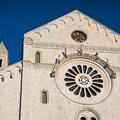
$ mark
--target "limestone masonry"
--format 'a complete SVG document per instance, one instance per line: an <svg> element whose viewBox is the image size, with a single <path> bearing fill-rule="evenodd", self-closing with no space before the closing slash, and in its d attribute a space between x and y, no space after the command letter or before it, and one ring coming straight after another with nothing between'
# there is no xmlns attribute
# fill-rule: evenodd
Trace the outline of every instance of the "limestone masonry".
<svg viewBox="0 0 120 120"><path fill-rule="evenodd" d="M120 35L109 29L87 16L80 12L76 10L72 12L49 23L24 34L23 55L23 60L19 62L12 65L8 66L8 52L3 43L3 41L0 45L0 120L119 120L120 118L120 74Z"/></svg>

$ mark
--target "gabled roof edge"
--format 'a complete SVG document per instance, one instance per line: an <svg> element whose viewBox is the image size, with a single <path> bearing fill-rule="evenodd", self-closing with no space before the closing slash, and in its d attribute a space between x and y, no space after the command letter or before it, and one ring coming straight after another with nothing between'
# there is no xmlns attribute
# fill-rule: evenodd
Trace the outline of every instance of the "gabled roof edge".
<svg viewBox="0 0 120 120"><path fill-rule="evenodd" d="M41 26L28 32L23 35L26 37L30 36L28 35L32 33L33 33L37 34L36 33L40 35L41 38L42 36L42 34L40 33L43 29L47 29L50 34L51 29L50 31L50 26L53 25L56 27L57 30L60 26L57 24L56 25L56 21L63 21L64 23L65 25L66 23L66 21L64 21L68 18L70 18L73 22L74 20L74 15L76 15L76 13L79 17L80 21L85 20L87 21L88 26L92 26L94 24L96 26L96 30L99 31L101 29L103 29L105 33L106 36L112 36L112 39L113 37L116 43L119 39L120 41L120 34L112 30L104 25L100 23L88 16L78 10L74 10L74 11L67 14L52 21L47 23L47 24Z"/></svg>

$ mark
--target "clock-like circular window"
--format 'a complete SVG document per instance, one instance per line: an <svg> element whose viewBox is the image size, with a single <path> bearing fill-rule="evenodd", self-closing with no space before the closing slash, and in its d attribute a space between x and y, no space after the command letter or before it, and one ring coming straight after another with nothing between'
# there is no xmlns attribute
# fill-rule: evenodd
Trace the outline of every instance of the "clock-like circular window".
<svg viewBox="0 0 120 120"><path fill-rule="evenodd" d="M91 59L92 58L88 59L84 58L84 56L75 56L77 57L72 56L72 60L71 58L64 59L66 60L61 61L61 64L57 67L55 76L56 84L61 93L67 98L77 103L86 104L95 104L100 102L104 100L109 94L111 90L112 82L112 81L107 71L99 64Z"/></svg>
<svg viewBox="0 0 120 120"><path fill-rule="evenodd" d="M72 39L77 42L81 42L80 43L85 41L87 37L86 38L86 34L81 31L74 31L71 35Z"/></svg>

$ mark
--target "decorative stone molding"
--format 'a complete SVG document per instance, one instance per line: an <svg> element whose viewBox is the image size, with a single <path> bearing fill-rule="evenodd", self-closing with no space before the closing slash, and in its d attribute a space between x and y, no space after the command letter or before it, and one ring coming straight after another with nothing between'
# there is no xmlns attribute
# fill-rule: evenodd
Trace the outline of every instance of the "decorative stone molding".
<svg viewBox="0 0 120 120"><path fill-rule="evenodd" d="M80 52L77 53L68 55L60 60L60 62L55 64L55 66L50 74L50 77L55 78L55 82L58 89L65 97L74 102L80 104L87 104L85 105L92 104L97 104L102 102L106 99L107 99L111 92L112 88L112 80L116 78L116 74L111 68L109 64L98 57L98 53L94 54L96 55L91 55L86 53Z"/></svg>
<svg viewBox="0 0 120 120"><path fill-rule="evenodd" d="M52 48L59 49L57 48L61 49L68 48L72 49L76 49L76 50L80 48L80 45L65 44L61 44L51 43L39 42L35 42L34 44L33 42L33 47L37 48L38 47L48 48ZM84 51L97 52L95 51L103 53L109 53L120 54L120 48L110 47L102 46L104 47L100 46L83 46Z"/></svg>
<svg viewBox="0 0 120 120"><path fill-rule="evenodd" d="M13 79L15 74L18 74L14 71L16 67L17 68L18 68L19 75L20 74L22 74L22 68L23 70L22 66L22 62L23 61L19 62L11 66L10 66L2 71L1 70L0 78L2 81L3 82L7 79L6 76L6 74L8 74L10 79Z"/></svg>
<svg viewBox="0 0 120 120"><path fill-rule="evenodd" d="M97 111L92 108L89 108L85 107L83 108L82 108L76 113L75 120L79 120L80 115L85 112L89 112L93 114L93 116L94 116L98 119L96 120L101 120L101 116L100 115ZM85 115L84 113L83 115ZM91 117L92 117L92 116L91 115ZM89 117L89 119L90 119L90 118Z"/></svg>
<svg viewBox="0 0 120 120"><path fill-rule="evenodd" d="M116 75L111 68L109 64L108 66L108 63L98 57L99 56L94 55L90 55L85 53L86 54L82 54L80 55L79 53L75 53L75 54L68 55L67 58L64 58L60 60L60 64L59 66L59 64L57 65L56 65L55 69L57 70L58 69L60 65L63 64L68 61L74 59L78 59L76 58L81 59L85 59L93 61L98 64L102 66L104 70L105 69L107 71L111 79L115 79L116 77Z"/></svg>

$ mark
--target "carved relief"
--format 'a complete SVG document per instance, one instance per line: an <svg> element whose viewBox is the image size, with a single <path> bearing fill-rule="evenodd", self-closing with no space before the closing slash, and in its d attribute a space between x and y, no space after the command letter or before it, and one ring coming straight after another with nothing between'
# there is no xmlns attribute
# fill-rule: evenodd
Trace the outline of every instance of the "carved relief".
<svg viewBox="0 0 120 120"><path fill-rule="evenodd" d="M51 43L39 42L35 42L33 45L33 47L37 47L52 48L57 48L61 49L62 47L62 49L66 47L67 48L75 49L79 49L80 47L80 45L65 44L61 44ZM104 47L100 46L83 46L84 51L89 51L96 52L96 51L104 53L109 53L120 54L120 48L111 47L107 47L103 46Z"/></svg>
<svg viewBox="0 0 120 120"><path fill-rule="evenodd" d="M72 101L76 103L83 104L96 104L100 103L106 99L110 95L112 88L112 80L116 78L116 74L111 68L109 64L98 57L98 53L94 54L96 55L92 55L85 53L81 52L79 53L80 52L68 55L62 55L64 56L60 61L60 62L55 64L55 66L50 74L50 77L55 78L55 82L58 89L65 97ZM64 54L66 53L65 51Z"/></svg>

